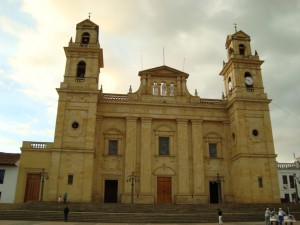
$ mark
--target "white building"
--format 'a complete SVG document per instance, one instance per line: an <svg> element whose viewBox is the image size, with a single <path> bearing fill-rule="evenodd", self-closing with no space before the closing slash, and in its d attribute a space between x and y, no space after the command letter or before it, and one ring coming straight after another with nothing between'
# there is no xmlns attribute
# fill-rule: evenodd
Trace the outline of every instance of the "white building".
<svg viewBox="0 0 300 225"><path fill-rule="evenodd" d="M298 157L295 161L294 163L278 163L277 168L278 166L278 176L280 192L280 197L282 202L295 202L297 198L295 197L298 196L298 201L299 203L300 187L300 157Z"/></svg>
<svg viewBox="0 0 300 225"><path fill-rule="evenodd" d="M0 152L0 203L13 203L14 201L16 189L16 185L18 174L18 167L20 158L20 154L6 153L4 153Z"/></svg>

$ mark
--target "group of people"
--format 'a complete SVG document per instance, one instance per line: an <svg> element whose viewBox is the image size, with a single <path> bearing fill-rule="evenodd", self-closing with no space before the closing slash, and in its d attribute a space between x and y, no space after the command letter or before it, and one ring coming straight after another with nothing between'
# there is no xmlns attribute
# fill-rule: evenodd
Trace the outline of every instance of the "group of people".
<svg viewBox="0 0 300 225"><path fill-rule="evenodd" d="M275 212L270 211L269 208L266 208L265 213L265 221L266 225L271 225L271 215L275 213ZM284 216L287 215L281 208L279 208L278 213L278 217L279 225L283 225L282 224L284 220Z"/></svg>
<svg viewBox="0 0 300 225"><path fill-rule="evenodd" d="M270 211L269 208L266 208L265 215L265 221L266 225L271 225L271 215L275 213L275 212ZM287 215L281 208L279 208L278 213L278 217L279 225L282 225L284 220L284 216ZM222 213L221 209L218 208L217 210L219 225L223 224L222 217Z"/></svg>
<svg viewBox="0 0 300 225"><path fill-rule="evenodd" d="M63 197L63 203L66 204L67 200L67 193L65 193ZM61 201L61 195L59 195L58 199L58 203L62 202Z"/></svg>

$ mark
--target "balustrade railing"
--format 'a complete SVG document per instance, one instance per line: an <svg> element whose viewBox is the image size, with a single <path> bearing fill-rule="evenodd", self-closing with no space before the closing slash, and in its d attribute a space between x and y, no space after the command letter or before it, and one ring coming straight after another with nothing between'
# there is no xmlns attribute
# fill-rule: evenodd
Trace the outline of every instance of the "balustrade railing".
<svg viewBox="0 0 300 225"><path fill-rule="evenodd" d="M223 100L217 99L200 99L200 103L207 104L223 104Z"/></svg>
<svg viewBox="0 0 300 225"><path fill-rule="evenodd" d="M110 100L123 101L127 101L128 99L128 95L116 94L102 94L103 100Z"/></svg>
<svg viewBox="0 0 300 225"><path fill-rule="evenodd" d="M278 163L277 166L278 169L295 169L296 168L296 164L294 163Z"/></svg>
<svg viewBox="0 0 300 225"><path fill-rule="evenodd" d="M24 149L49 149L51 147L52 143L50 142L32 142L24 141L22 147Z"/></svg>

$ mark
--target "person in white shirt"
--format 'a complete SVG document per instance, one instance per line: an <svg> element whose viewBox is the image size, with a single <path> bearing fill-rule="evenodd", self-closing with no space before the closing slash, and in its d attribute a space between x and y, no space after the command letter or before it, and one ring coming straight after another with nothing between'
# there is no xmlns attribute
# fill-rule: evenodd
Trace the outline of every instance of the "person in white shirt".
<svg viewBox="0 0 300 225"><path fill-rule="evenodd" d="M268 207L267 209L266 207L265 216L265 221L266 225L270 225L270 218L271 212Z"/></svg>
<svg viewBox="0 0 300 225"><path fill-rule="evenodd" d="M286 215L286 213L280 208L279 207L278 215L279 225L282 225L282 223L284 219L284 215Z"/></svg>

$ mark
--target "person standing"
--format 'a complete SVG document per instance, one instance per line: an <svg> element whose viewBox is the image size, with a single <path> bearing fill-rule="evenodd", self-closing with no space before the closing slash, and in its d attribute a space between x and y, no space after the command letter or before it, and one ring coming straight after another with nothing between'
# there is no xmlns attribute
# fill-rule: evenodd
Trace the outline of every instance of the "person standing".
<svg viewBox="0 0 300 225"><path fill-rule="evenodd" d="M64 209L64 221L67 222L68 221L68 217L69 209L67 205Z"/></svg>
<svg viewBox="0 0 300 225"><path fill-rule="evenodd" d="M267 209L266 207L265 216L265 223L266 225L270 225L270 218L271 212L268 207Z"/></svg>
<svg viewBox="0 0 300 225"><path fill-rule="evenodd" d="M64 203L64 205L67 201L67 193L65 193L63 197Z"/></svg>
<svg viewBox="0 0 300 225"><path fill-rule="evenodd" d="M221 209L217 209L218 216L219 224L219 225L223 224L222 217L222 213Z"/></svg>
<svg viewBox="0 0 300 225"><path fill-rule="evenodd" d="M279 225L282 225L284 218L285 212L280 208L279 207L278 215Z"/></svg>

